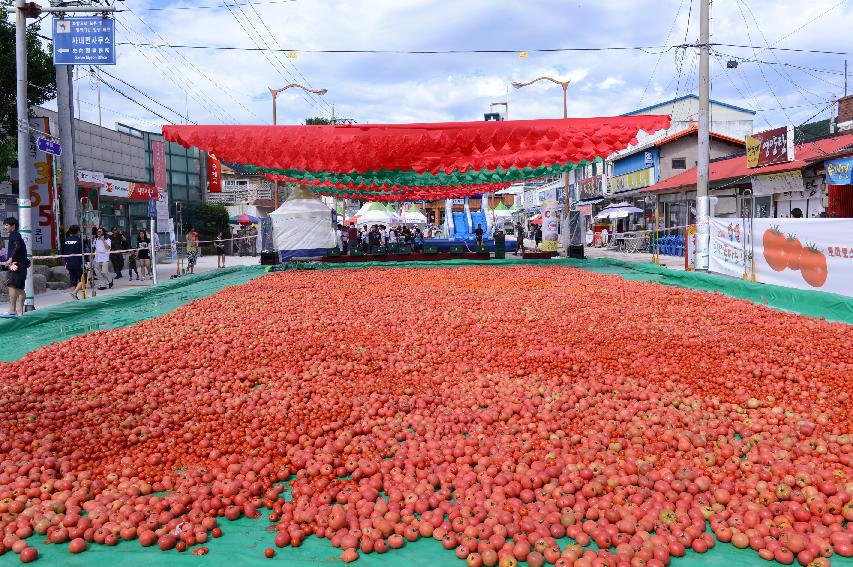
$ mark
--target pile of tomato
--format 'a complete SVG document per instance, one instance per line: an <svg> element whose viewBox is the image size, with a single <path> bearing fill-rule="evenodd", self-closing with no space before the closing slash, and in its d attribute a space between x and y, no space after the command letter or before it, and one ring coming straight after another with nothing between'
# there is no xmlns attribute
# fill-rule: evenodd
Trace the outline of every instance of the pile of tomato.
<svg viewBox="0 0 853 567"><path fill-rule="evenodd" d="M216 539L239 516L262 517L270 523L268 558L276 547L298 546L308 537L328 538L347 562L369 553L388 553L421 538L434 538L471 567L528 565L663 567L690 549L702 553L720 544L753 549L756 557L819 567L853 554L853 415L853 327L783 312L725 297L557 266L307 271L277 273L190 303L167 315L126 328L92 333L44 348L0 369L0 553L16 552L25 563L38 558L33 539L67 547L71 554L129 539L170 552L216 553Z"/></svg>

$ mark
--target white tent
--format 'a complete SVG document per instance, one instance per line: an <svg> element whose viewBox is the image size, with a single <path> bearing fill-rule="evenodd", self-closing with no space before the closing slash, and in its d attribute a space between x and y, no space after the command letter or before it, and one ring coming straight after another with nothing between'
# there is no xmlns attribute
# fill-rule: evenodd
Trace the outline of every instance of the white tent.
<svg viewBox="0 0 853 567"><path fill-rule="evenodd" d="M428 221L426 217L415 205L411 205L406 211L405 208L401 216L403 224L421 224L426 225Z"/></svg>
<svg viewBox="0 0 853 567"><path fill-rule="evenodd" d="M373 203L364 207L358 212L358 218L357 223L359 226L366 225L386 225L399 224L392 214L382 205L378 203Z"/></svg>
<svg viewBox="0 0 853 567"><path fill-rule="evenodd" d="M296 257L312 257L323 256L332 248L336 247L336 237L332 219L333 211L306 188L299 187L295 190L287 200L276 210L271 213L274 243L282 262Z"/></svg>
<svg viewBox="0 0 853 567"><path fill-rule="evenodd" d="M512 213L511 209L507 208L502 202L497 207L493 209L495 217L511 217Z"/></svg>

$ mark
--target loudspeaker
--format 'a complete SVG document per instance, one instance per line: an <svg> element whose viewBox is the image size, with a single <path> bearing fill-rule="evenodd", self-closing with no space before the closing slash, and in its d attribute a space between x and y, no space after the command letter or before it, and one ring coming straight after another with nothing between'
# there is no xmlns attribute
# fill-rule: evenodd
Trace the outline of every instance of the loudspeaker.
<svg viewBox="0 0 853 567"><path fill-rule="evenodd" d="M279 255L277 251L271 250L265 250L261 252L260 257L260 261L261 265L275 265L280 263L279 259Z"/></svg>
<svg viewBox="0 0 853 567"><path fill-rule="evenodd" d="M585 259L584 249L584 245L570 245L568 251L568 257L571 258L581 259Z"/></svg>

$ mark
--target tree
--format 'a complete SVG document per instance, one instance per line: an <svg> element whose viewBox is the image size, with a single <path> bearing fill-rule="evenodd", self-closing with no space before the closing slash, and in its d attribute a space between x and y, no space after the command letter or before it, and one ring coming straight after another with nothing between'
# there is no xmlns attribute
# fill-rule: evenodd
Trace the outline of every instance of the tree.
<svg viewBox="0 0 853 567"><path fill-rule="evenodd" d="M229 216L225 206L218 204L210 204L204 203L197 206L195 210L194 216L197 226L194 227L199 234L200 240L205 241L209 241L214 240L218 233L222 232L225 236L228 232Z"/></svg>
<svg viewBox="0 0 853 567"><path fill-rule="evenodd" d="M314 117L310 118L305 118L305 125L331 125L332 123L331 119L323 117Z"/></svg>
<svg viewBox="0 0 853 567"><path fill-rule="evenodd" d="M15 30L14 17L11 21L5 17L0 17L0 181L5 180L8 174L8 168L15 164L17 160L16 67L15 44ZM42 44L37 24L30 24L27 29L28 100L28 105L30 109L54 98L56 93L56 78L49 44L46 50ZM3 10L12 5L11 0L0 0L0 6Z"/></svg>

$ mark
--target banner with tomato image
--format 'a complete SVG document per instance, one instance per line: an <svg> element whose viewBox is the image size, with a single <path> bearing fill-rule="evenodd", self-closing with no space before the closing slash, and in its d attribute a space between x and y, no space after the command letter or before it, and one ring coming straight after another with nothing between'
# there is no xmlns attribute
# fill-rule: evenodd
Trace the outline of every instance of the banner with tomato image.
<svg viewBox="0 0 853 567"><path fill-rule="evenodd" d="M757 281L765 283L810 290L826 291L853 297L853 219L798 219L780 218L776 219L753 219L755 271Z"/></svg>

